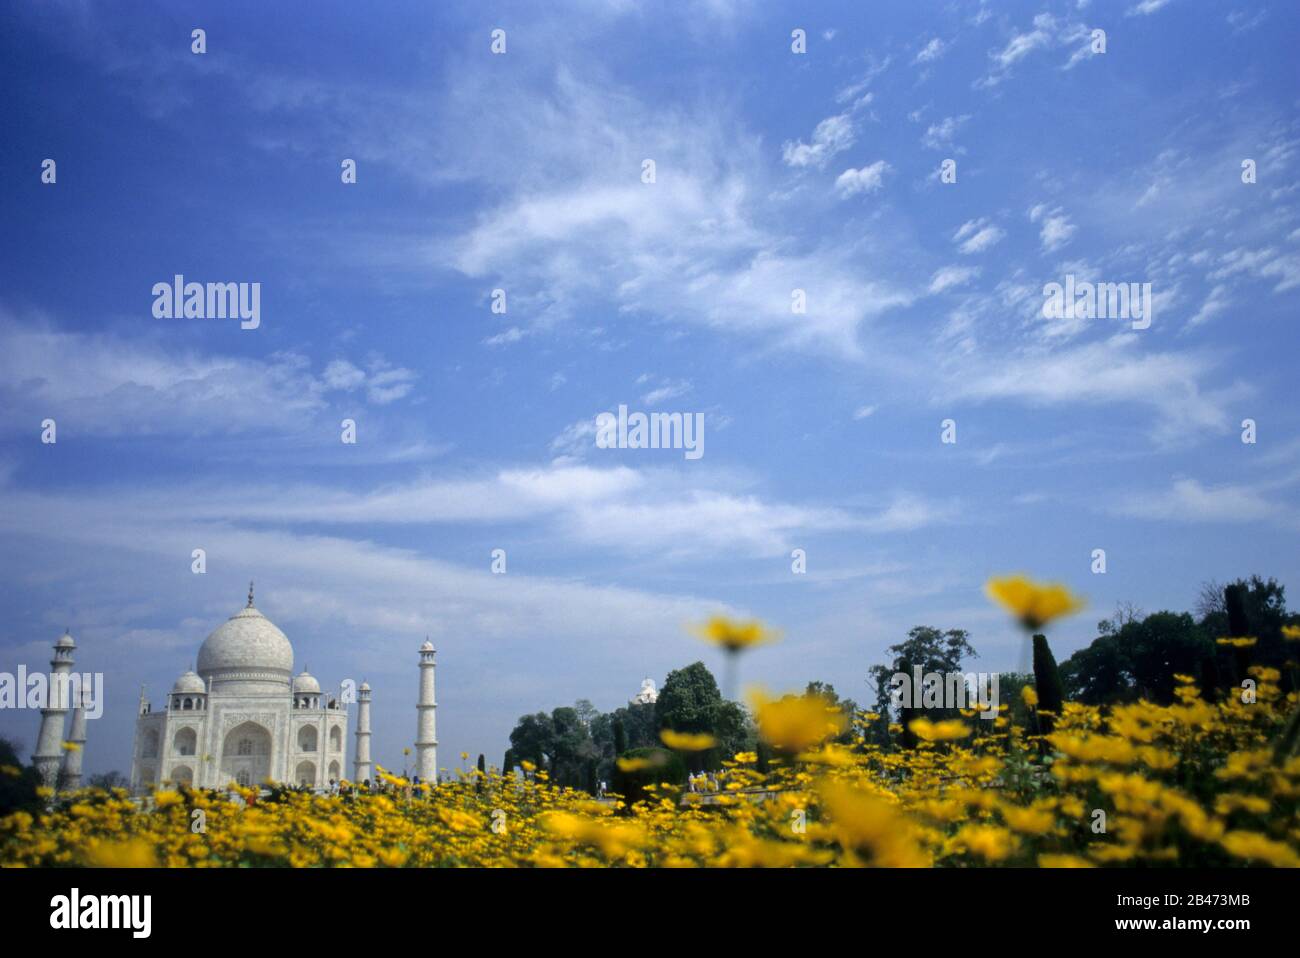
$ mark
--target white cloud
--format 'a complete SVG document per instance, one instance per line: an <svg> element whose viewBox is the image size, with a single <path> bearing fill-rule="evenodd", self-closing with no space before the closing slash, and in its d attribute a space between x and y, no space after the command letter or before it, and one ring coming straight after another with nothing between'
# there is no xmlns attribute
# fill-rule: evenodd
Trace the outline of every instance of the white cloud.
<svg viewBox="0 0 1300 958"><path fill-rule="evenodd" d="M1185 478L1174 481L1169 489L1153 494L1131 494L1114 510L1121 514L1139 518L1191 522L1270 522L1295 526L1296 516L1293 508L1269 501L1261 490L1247 485L1237 484L1207 486L1195 479Z"/></svg>
<svg viewBox="0 0 1300 958"><path fill-rule="evenodd" d="M937 150L949 148L953 145L953 139L958 129L970 119L969 114L955 117L950 116L937 123L929 125L921 141L924 146Z"/></svg>
<svg viewBox="0 0 1300 958"><path fill-rule="evenodd" d="M518 146L512 151L518 164L504 179L513 186L459 235L430 245L439 261L474 279L510 275L512 303L529 302L527 331L541 333L575 321L585 305L627 316L646 315L767 340L766 344L860 357L859 330L874 318L911 300L899 285L863 266L859 251L817 233L791 237L761 140L734 126L723 111L686 115L643 105L606 87L588 88L568 78L543 105L502 102L490 141L468 140L463 148L491 171L499 158L499 135ZM797 324L790 321L790 290L807 289L810 308ZM657 183L645 185L638 177L643 157L658 157ZM823 153L842 141L837 133L823 140Z"/></svg>
<svg viewBox="0 0 1300 958"><path fill-rule="evenodd" d="M919 51L913 61L914 64L931 62L941 58L946 50L947 44L940 38L936 37L931 39L921 51Z"/></svg>
<svg viewBox="0 0 1300 958"><path fill-rule="evenodd" d="M854 410L852 417L855 420L861 420L870 417L876 412L878 407L875 405L863 405Z"/></svg>
<svg viewBox="0 0 1300 958"><path fill-rule="evenodd" d="M883 185L883 175L891 169L887 161L879 160L859 169L848 168L835 180L835 186L841 196L847 198L860 193L872 193L878 191Z"/></svg>
<svg viewBox="0 0 1300 958"><path fill-rule="evenodd" d="M192 435L234 434L296 428L326 407L326 394L340 375L340 366L321 379L312 375L307 358L291 353L273 354L264 359L227 355L205 356L170 343L164 348L165 336L149 341L128 341L114 335L62 332L34 325L22 326L0 317L0 403L11 413L4 422L57 419L62 434L129 435L133 434Z"/></svg>
<svg viewBox="0 0 1300 958"><path fill-rule="evenodd" d="M1050 43L1055 22L1051 15L1044 13L1036 16L1033 21L1034 29L1014 35L1000 51L990 54L997 66L1005 70L1032 52L1045 47Z"/></svg>
<svg viewBox="0 0 1300 958"><path fill-rule="evenodd" d="M327 365L322 375L325 386L330 389L351 391L365 382L366 377L364 372L347 360L334 360Z"/></svg>
<svg viewBox="0 0 1300 958"><path fill-rule="evenodd" d="M1041 221L1040 238L1044 252L1053 252L1069 242L1076 230L1076 226L1071 222L1067 214L1060 208L1049 209L1046 204L1038 204L1029 211L1029 218L1032 223Z"/></svg>
<svg viewBox="0 0 1300 958"><path fill-rule="evenodd" d="M1005 231L995 225L990 224L984 219L966 221L957 231L953 237L954 242L958 243L960 252L967 255L977 254L990 248L1002 240L1005 236Z"/></svg>
<svg viewBox="0 0 1300 958"><path fill-rule="evenodd" d="M679 397L688 393L692 390L691 382L684 380L667 381L642 395L641 400L642 405L649 407L656 406L671 399Z"/></svg>
<svg viewBox="0 0 1300 958"><path fill-rule="evenodd" d="M787 141L783 147L783 158L786 164L796 168L810 167L822 168L830 158L851 146L855 142L852 122L848 114L841 114L823 119L815 128L810 145L800 141Z"/></svg>
<svg viewBox="0 0 1300 958"><path fill-rule="evenodd" d="M1213 287L1198 311L1188 322L1188 327L1194 327L1207 322L1228 309L1232 303L1226 286L1219 284Z"/></svg>
<svg viewBox="0 0 1300 958"><path fill-rule="evenodd" d="M928 288L931 294L939 293L953 287L963 285L979 275L979 269L975 267L945 266L934 273Z"/></svg>
<svg viewBox="0 0 1300 958"><path fill-rule="evenodd" d="M1130 8L1125 14L1130 17L1150 15L1160 10L1168 4L1171 0L1141 0L1141 2Z"/></svg>
<svg viewBox="0 0 1300 958"><path fill-rule="evenodd" d="M1231 421L1226 408L1229 394L1207 394L1198 384L1211 368L1211 362L1201 354L1189 352L1159 352L1140 345L1146 340L1136 333L1125 333L1099 341L1066 348L1032 347L1010 355L964 355L949 364L946 395L953 398L1012 399L1038 405L1121 403L1153 409L1160 415L1154 431L1161 442L1228 429Z"/></svg>

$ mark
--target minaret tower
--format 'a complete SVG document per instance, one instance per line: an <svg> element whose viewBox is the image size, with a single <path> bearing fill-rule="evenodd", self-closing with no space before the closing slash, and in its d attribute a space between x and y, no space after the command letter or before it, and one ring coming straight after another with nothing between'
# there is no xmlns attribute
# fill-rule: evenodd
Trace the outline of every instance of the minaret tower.
<svg viewBox="0 0 1300 958"><path fill-rule="evenodd" d="M354 761L354 783L362 783L372 777L370 745L371 732L370 727L370 714L371 688L364 680L358 690L358 712L356 732L356 753Z"/></svg>
<svg viewBox="0 0 1300 958"><path fill-rule="evenodd" d="M73 667L73 653L76 647L72 636L66 631L54 644L54 656L50 662L51 672L46 707L41 709L41 720L36 749L32 757L33 764L41 776L42 784L52 789L57 787L59 770L63 752L64 723L69 704L68 699L69 677Z"/></svg>
<svg viewBox="0 0 1300 958"><path fill-rule="evenodd" d="M69 791L81 788L82 776L82 761L83 751L86 740L85 691L83 687L78 693L71 718L71 724L67 740L70 747L64 752L61 779L61 787Z"/></svg>
<svg viewBox="0 0 1300 958"><path fill-rule="evenodd" d="M418 717L418 735L415 745L417 753L417 773L422 783L437 784L435 677L435 649L427 639L420 649L420 689L417 707Z"/></svg>

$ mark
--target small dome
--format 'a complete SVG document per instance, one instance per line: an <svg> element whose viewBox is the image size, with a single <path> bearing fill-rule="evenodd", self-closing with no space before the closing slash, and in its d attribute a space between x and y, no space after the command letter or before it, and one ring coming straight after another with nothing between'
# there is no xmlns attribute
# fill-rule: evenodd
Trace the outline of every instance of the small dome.
<svg viewBox="0 0 1300 958"><path fill-rule="evenodd" d="M436 651L430 641L426 639L426 640L421 646L419 651L424 652L431 652Z"/></svg>
<svg viewBox="0 0 1300 958"><path fill-rule="evenodd" d="M206 688L202 679L192 670L188 670L176 680L172 690L173 694L201 694L206 692Z"/></svg>
<svg viewBox="0 0 1300 958"><path fill-rule="evenodd" d="M55 647L58 648L75 648L75 643L70 633L66 631L56 642Z"/></svg>
<svg viewBox="0 0 1300 958"><path fill-rule="evenodd" d="M321 693L321 688L317 680L305 670L294 678L292 686L293 692L298 693Z"/></svg>
<svg viewBox="0 0 1300 958"><path fill-rule="evenodd" d="M371 689L370 685L364 680L359 689L359 691L370 691Z"/></svg>

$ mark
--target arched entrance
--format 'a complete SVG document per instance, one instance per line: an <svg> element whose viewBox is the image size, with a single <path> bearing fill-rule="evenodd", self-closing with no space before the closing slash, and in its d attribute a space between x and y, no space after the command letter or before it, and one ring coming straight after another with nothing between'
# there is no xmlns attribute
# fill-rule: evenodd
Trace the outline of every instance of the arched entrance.
<svg viewBox="0 0 1300 958"><path fill-rule="evenodd" d="M316 767L314 763L310 761L301 761L297 767L296 774L297 784L304 786L314 786L316 783Z"/></svg>
<svg viewBox="0 0 1300 958"><path fill-rule="evenodd" d="M271 774L272 742L270 732L256 722L246 722L229 731L224 741L221 762L223 781L234 781L240 784L256 786L267 780Z"/></svg>

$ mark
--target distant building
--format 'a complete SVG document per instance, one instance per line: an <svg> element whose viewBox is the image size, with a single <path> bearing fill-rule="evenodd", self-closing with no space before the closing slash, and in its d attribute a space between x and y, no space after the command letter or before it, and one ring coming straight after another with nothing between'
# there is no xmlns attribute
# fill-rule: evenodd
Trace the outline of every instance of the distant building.
<svg viewBox="0 0 1300 958"><path fill-rule="evenodd" d="M642 680L641 689L630 700L629 704L638 705L642 705L653 704L657 702L658 694L654 680L648 677Z"/></svg>

